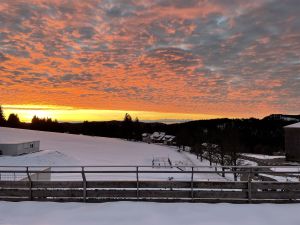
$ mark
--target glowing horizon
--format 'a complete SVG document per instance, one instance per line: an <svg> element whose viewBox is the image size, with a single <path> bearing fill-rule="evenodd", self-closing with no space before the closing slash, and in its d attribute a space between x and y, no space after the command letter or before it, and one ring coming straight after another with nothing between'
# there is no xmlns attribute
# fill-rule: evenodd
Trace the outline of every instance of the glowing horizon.
<svg viewBox="0 0 300 225"><path fill-rule="evenodd" d="M141 121L173 121L175 122L201 119L205 119L222 118L222 116L214 115L193 114L183 113L154 112L148 111L139 111L117 110L107 110L87 109L83 109L75 108L67 106L43 105L2 105L6 119L12 113L17 114L22 122L31 122L32 118L36 116L40 118L50 118L54 120L56 119L60 122L72 122L95 121L104 121L119 120L123 120L126 113L129 113L134 120L137 117Z"/></svg>

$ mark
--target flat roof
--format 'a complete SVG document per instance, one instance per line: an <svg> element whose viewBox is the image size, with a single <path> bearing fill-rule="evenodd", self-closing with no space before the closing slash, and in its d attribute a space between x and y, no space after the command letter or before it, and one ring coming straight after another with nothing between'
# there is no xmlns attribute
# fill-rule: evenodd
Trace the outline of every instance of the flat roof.
<svg viewBox="0 0 300 225"><path fill-rule="evenodd" d="M300 128L300 122L294 124L293 124L283 127L286 128Z"/></svg>
<svg viewBox="0 0 300 225"><path fill-rule="evenodd" d="M0 139L0 145L15 144L21 144L28 143L37 142L37 140L26 140L22 141L16 140L5 140L1 139L3 140Z"/></svg>

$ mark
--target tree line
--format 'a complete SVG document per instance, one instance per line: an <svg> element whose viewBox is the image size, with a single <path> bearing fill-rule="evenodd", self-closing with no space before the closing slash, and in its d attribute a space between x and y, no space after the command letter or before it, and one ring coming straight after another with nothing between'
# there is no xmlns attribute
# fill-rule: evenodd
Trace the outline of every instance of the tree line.
<svg viewBox="0 0 300 225"><path fill-rule="evenodd" d="M13 114L13 113L9 115L8 119L6 121L2 107L0 105L0 126L4 126L11 127L19 128L21 127L21 123L18 115L17 114Z"/></svg>
<svg viewBox="0 0 300 225"><path fill-rule="evenodd" d="M295 122L282 119L282 116L269 116L262 119L248 118L250 119L222 119L200 120L174 124L152 123L146 123L142 122L137 118L134 119L127 113L122 121L117 121L95 122L85 121L81 123L61 123L50 118L39 118L34 116L31 123L24 123L20 122L18 115L14 114L9 115L6 121L2 109L0 105L0 126L3 126L44 131L61 132L94 136L110 137L138 141L142 141L142 133L164 132L168 134L176 136L176 143L179 149L184 149L187 145L196 155L201 156L202 151L206 152L208 158L214 155L219 155L217 160L222 161L231 160L233 165L237 154L243 152L251 153L272 154L276 152L284 152L284 132L283 127ZM219 146L213 150L218 153L213 153L211 144ZM207 143L208 147L203 147L202 143ZM294 117L300 119L300 115Z"/></svg>

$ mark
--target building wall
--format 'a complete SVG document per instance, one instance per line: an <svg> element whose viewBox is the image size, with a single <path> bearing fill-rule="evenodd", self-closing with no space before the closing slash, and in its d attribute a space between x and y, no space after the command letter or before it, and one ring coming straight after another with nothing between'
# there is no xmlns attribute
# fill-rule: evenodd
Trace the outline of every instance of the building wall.
<svg viewBox="0 0 300 225"><path fill-rule="evenodd" d="M32 141L34 142L30 142L15 144L0 144L0 150L3 156L4 155L14 156L18 155L31 153L39 151L40 143L40 141Z"/></svg>
<svg viewBox="0 0 300 225"><path fill-rule="evenodd" d="M285 143L286 159L292 161L299 161L300 163L300 128L285 128Z"/></svg>
<svg viewBox="0 0 300 225"><path fill-rule="evenodd" d="M0 154L2 155L6 155L13 156L18 154L18 149L17 151L18 145L16 144L0 144Z"/></svg>
<svg viewBox="0 0 300 225"><path fill-rule="evenodd" d="M22 143L18 145L17 149L17 153L18 155L31 153L39 151L40 142L38 141L34 141L32 142Z"/></svg>

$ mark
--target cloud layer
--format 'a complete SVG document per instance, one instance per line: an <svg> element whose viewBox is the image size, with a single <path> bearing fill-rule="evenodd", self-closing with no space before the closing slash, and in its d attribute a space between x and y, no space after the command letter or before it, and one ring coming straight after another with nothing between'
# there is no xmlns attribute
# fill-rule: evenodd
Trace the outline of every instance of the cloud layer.
<svg viewBox="0 0 300 225"><path fill-rule="evenodd" d="M64 105L81 108L134 110L210 114L229 116L261 116L271 113L300 113L300 5L298 0L259 0L249 1L227 0L155 0L143 1L127 0L121 1L101 0L20 0L8 1L2 0L0 4L0 92L2 104L31 104Z"/></svg>

